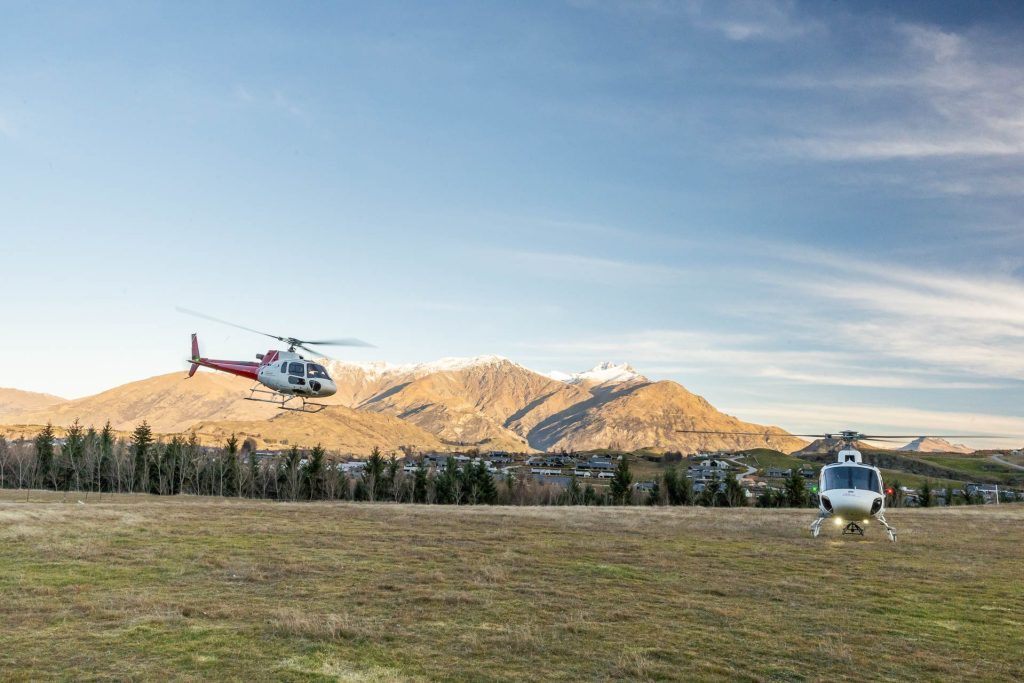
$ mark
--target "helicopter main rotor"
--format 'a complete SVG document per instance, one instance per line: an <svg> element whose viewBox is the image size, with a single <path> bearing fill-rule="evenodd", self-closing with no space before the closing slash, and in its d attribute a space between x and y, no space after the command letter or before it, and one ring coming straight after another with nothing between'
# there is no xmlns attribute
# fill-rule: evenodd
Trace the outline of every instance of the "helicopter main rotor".
<svg viewBox="0 0 1024 683"><path fill-rule="evenodd" d="M180 307L175 307L179 312L216 322L275 339L288 345L288 351L293 352L298 348L314 355L328 358L324 353L308 347L313 346L339 346L377 348L374 345L356 338L347 338L324 340L304 340L293 337L288 337L271 334L201 313L193 310Z"/></svg>
<svg viewBox="0 0 1024 683"><path fill-rule="evenodd" d="M906 439L937 438L976 438L997 439L1006 437L987 435L944 435L926 434L904 435L875 435L865 434L855 430L843 430L835 433L815 434L797 434L766 432L742 432L711 430L694 430L676 429L678 433L727 435L746 436L758 436L766 438L786 436L819 439L838 440L848 445L852 445L856 441L901 442Z"/></svg>

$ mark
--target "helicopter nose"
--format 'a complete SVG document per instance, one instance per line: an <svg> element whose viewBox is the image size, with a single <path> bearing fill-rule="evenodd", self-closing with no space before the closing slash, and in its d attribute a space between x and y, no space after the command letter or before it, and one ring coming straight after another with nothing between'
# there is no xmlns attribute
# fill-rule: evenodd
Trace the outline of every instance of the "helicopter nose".
<svg viewBox="0 0 1024 683"><path fill-rule="evenodd" d="M853 490L847 490L840 493L832 493L829 497L833 510L833 514L844 519L864 519L877 511L873 508L876 500L881 499L879 495L871 491Z"/></svg>
<svg viewBox="0 0 1024 683"><path fill-rule="evenodd" d="M336 393L337 389L335 382L331 380L321 380L321 388L319 392L319 396L331 396Z"/></svg>

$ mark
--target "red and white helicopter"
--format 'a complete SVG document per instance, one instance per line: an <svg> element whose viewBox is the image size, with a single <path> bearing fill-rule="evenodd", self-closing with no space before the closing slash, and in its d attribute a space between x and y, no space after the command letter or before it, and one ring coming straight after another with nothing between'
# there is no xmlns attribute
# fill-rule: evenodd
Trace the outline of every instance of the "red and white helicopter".
<svg viewBox="0 0 1024 683"><path fill-rule="evenodd" d="M326 405L308 400L327 397L336 394L337 387L322 364L307 359L297 353L295 349L301 349L317 356L327 357L309 346L336 346L369 347L374 346L355 338L312 341L274 335L249 328L183 308L177 308L181 312L276 339L288 345L287 351L271 350L264 354L256 354L257 361L222 360L202 357L199 350L197 334L191 334L191 356L188 377L192 377L200 366L255 380L256 384L250 390L250 395L245 399L272 403L285 410L314 413L324 409ZM296 399L301 400L301 406L294 407L287 404Z"/></svg>

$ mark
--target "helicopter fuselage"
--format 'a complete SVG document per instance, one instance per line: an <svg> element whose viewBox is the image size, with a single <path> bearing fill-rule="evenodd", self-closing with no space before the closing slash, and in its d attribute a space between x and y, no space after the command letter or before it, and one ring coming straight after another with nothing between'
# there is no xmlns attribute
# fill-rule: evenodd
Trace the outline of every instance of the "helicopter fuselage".
<svg viewBox="0 0 1024 683"><path fill-rule="evenodd" d="M297 396L305 398L322 398L336 394L337 386L321 364L307 360L295 352L271 350L266 353L256 355L260 362L210 359L199 356L197 336L193 334L191 366L189 373L190 378L200 366L255 380L274 392L288 396Z"/></svg>
<svg viewBox="0 0 1024 683"><path fill-rule="evenodd" d="M825 465L819 475L819 507L823 516L833 516L840 520L859 522L866 522L869 517L878 517L884 513L884 492L880 470L876 467L862 463L860 452L850 448L839 452L837 462Z"/></svg>

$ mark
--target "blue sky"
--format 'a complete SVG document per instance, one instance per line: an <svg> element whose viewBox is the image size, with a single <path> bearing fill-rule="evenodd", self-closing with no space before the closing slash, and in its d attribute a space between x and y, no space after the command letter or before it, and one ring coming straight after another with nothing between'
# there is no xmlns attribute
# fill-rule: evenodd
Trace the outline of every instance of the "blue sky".
<svg viewBox="0 0 1024 683"><path fill-rule="evenodd" d="M197 329L209 355L247 357L270 346L257 337L179 315L179 304L283 335L363 337L379 347L338 354L352 360L424 361L443 356L500 353L536 370L582 370L602 360L627 361L652 378L677 380L729 413L799 431L843 428L1024 435L1024 18L1013 3L763 2L578 2L559 3L0 3L0 232L5 244L2 354L34 360L4 364L0 385L75 397L182 367L189 333Z"/></svg>

